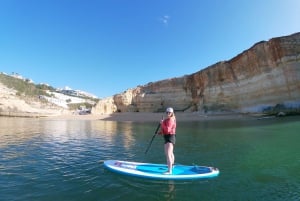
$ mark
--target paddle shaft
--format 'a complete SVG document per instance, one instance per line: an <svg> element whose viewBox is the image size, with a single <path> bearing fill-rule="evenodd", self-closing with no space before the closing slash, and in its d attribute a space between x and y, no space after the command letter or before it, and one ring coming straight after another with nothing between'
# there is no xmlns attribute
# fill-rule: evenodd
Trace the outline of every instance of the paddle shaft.
<svg viewBox="0 0 300 201"><path fill-rule="evenodd" d="M148 151L151 146L154 139L157 134L159 129L161 125L160 122L157 127L154 135L153 135L151 140L145 152L146 155ZM163 117L162 118L163 120Z"/></svg>

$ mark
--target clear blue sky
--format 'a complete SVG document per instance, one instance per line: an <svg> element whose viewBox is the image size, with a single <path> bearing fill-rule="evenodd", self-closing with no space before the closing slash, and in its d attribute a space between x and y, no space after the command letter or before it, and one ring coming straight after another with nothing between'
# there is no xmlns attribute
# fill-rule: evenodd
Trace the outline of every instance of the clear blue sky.
<svg viewBox="0 0 300 201"><path fill-rule="evenodd" d="M289 35L300 31L300 0L146 0L0 0L0 71L9 74L13 72L21 74L26 78L30 78L36 83L47 83L54 87L61 88L65 86L89 92L101 98L107 97L137 86L165 79L191 74L223 60L229 60L258 42L264 40L268 40L274 37Z"/></svg>

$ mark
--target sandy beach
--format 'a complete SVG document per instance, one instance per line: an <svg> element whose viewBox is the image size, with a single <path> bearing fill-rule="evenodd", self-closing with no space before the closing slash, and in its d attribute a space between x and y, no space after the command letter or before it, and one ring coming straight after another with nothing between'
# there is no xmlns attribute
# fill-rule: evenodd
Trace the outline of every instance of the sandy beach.
<svg viewBox="0 0 300 201"><path fill-rule="evenodd" d="M65 120L92 120L113 121L117 121L122 122L126 121L135 122L156 122L160 120L165 114L161 113L133 113L127 112L129 113L116 113L112 114L94 115L91 114L87 115L63 115L59 116L43 117L44 118L50 119ZM178 122L183 121L195 121L214 120L218 120L248 118L255 118L252 116L241 114L217 114L207 115L196 113L174 113L176 114L176 118Z"/></svg>

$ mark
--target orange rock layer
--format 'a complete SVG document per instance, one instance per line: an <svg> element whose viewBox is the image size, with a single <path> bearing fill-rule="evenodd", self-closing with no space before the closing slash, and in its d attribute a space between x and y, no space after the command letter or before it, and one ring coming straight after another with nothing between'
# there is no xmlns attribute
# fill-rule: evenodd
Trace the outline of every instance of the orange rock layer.
<svg viewBox="0 0 300 201"><path fill-rule="evenodd" d="M210 112L233 112L250 113L263 112L277 108L293 110L299 111L300 105L300 32L293 35L275 38L268 41L259 42L249 49L245 51L228 61L222 61L193 74L177 78L168 79L147 84L143 86L139 86L133 89L129 89L122 93L101 100L93 110L93 114L106 114L116 112L157 112L162 111L167 107L171 106L177 111L185 111L192 112L196 111L205 113Z"/></svg>

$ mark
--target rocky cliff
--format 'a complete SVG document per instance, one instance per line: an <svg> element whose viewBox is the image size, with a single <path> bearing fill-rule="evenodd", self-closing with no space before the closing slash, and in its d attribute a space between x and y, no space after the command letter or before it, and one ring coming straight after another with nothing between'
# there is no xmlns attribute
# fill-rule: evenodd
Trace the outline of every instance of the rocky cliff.
<svg viewBox="0 0 300 201"><path fill-rule="evenodd" d="M0 82L0 116L26 117L35 117L59 115L65 114L69 114L71 112L63 108L59 107L47 102L43 102L34 98L31 98L24 96L21 97L17 95L17 91L4 85Z"/></svg>
<svg viewBox="0 0 300 201"><path fill-rule="evenodd" d="M260 113L281 110L299 112L300 108L300 33L296 33L289 36L274 38L267 41L262 41L228 61L222 61L193 74L177 78L168 79L147 84L101 100L92 111L93 114L104 114L116 112L154 112L163 111L166 107L171 106L177 111L186 111L191 112L195 111L207 113L224 112Z"/></svg>

